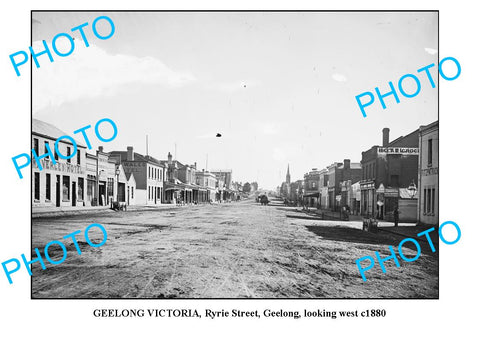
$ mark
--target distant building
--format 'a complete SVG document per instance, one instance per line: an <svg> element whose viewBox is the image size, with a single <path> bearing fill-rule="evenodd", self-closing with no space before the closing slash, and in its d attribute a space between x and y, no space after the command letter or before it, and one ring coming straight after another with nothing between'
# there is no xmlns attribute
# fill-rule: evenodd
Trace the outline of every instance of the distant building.
<svg viewBox="0 0 480 340"><path fill-rule="evenodd" d="M205 189L204 197L202 197L202 202L206 202L215 201L216 187L217 180L215 175L209 172L202 169L202 171L197 171L196 174L196 184L201 187Z"/></svg>
<svg viewBox="0 0 480 340"><path fill-rule="evenodd" d="M288 198L291 201L297 205L302 201L304 193L304 181L302 180L298 180L290 184L290 194Z"/></svg>
<svg viewBox="0 0 480 340"><path fill-rule="evenodd" d="M194 203L199 201L200 195L199 196L200 189L203 193L206 190L196 185L196 163L192 165L184 164L178 162L178 179L185 185L184 190L185 195L184 200L185 203Z"/></svg>
<svg viewBox="0 0 480 340"><path fill-rule="evenodd" d="M362 153L362 178L360 183L361 191L361 215L366 216L374 216L380 219L393 220L393 210L398 207L400 214L400 221L416 221L417 211L417 196L413 189L417 188L418 174L418 157L419 129L414 131L405 136L400 137L391 142L389 140L389 128L383 128L383 146L375 145Z"/></svg>
<svg viewBox="0 0 480 340"><path fill-rule="evenodd" d="M134 195L135 195L135 203L142 205L160 205L164 200L165 193L164 190L164 185L165 167L160 161L150 156L141 154L134 152L133 147L129 146L126 151L113 151L108 154L111 160L121 164L125 170L126 177L130 178L130 174L133 174L135 178L136 187Z"/></svg>
<svg viewBox="0 0 480 340"><path fill-rule="evenodd" d="M341 196L340 205L345 206L349 208L352 214L358 214L360 210L360 202L361 198L360 191L360 182L358 181L353 184L351 179L344 181L340 182L341 190Z"/></svg>
<svg viewBox="0 0 480 340"><path fill-rule="evenodd" d="M319 198L320 194L319 189L320 176L320 172L317 168L313 168L312 170L304 175L304 193L303 197L304 199L304 203L309 207L319 207Z"/></svg>
<svg viewBox="0 0 480 340"><path fill-rule="evenodd" d="M223 170L210 170L210 172L216 176L217 180L217 188L220 194L219 201L226 201L234 199L236 194L234 189L232 186L232 169L225 169Z"/></svg>
<svg viewBox="0 0 480 340"><path fill-rule="evenodd" d="M419 152L418 193L419 204L418 205L417 218L420 224L427 225L438 225L439 221L439 192L438 188L439 182L439 123L437 121L425 126L420 126L419 133Z"/></svg>
<svg viewBox="0 0 480 340"><path fill-rule="evenodd" d="M337 211L343 206L349 205L348 204L346 197L342 198L342 188L341 183L344 181L350 181L350 183L354 183L360 180L362 175L362 169L360 163L351 163L350 159L345 159L343 163L339 162L334 163L327 167L328 181L328 208L332 210Z"/></svg>
<svg viewBox="0 0 480 340"><path fill-rule="evenodd" d="M328 201L329 203L328 194L328 170L325 168L319 171L319 194L320 192L319 200L320 208L324 209L328 209L329 208Z"/></svg>

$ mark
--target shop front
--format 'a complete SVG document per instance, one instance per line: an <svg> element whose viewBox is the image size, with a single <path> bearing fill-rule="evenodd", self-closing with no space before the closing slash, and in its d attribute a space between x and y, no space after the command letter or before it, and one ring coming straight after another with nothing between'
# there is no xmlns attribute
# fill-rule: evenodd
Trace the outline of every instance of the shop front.
<svg viewBox="0 0 480 340"><path fill-rule="evenodd" d="M372 181L368 181L360 183L361 199L361 215L367 217L371 217L375 216L376 210L375 212L376 202L376 194L375 183Z"/></svg>

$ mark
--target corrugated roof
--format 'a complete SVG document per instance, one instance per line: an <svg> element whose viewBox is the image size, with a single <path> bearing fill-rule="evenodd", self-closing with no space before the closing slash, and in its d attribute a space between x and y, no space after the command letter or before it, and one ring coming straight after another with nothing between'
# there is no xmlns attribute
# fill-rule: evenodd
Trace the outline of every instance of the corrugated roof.
<svg viewBox="0 0 480 340"><path fill-rule="evenodd" d="M76 140L78 139L73 138L74 134L68 134L51 124L37 119L32 119L32 134L36 134L41 135L45 137L48 137L55 140L62 136L67 135L74 139L78 146L86 148L86 146ZM66 143L70 144L67 139L61 139Z"/></svg>

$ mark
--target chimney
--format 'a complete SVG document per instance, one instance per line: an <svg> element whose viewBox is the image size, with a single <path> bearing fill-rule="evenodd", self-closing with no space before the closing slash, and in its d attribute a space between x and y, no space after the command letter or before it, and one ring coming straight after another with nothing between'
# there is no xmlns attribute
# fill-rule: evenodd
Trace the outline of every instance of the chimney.
<svg viewBox="0 0 480 340"><path fill-rule="evenodd" d="M344 159L344 168L345 170L349 170L350 168L350 159Z"/></svg>
<svg viewBox="0 0 480 340"><path fill-rule="evenodd" d="M99 152L103 152L103 146L99 146L98 148Z"/></svg>
<svg viewBox="0 0 480 340"><path fill-rule="evenodd" d="M171 165L172 163L172 156L170 152L168 154L168 164Z"/></svg>
<svg viewBox="0 0 480 340"><path fill-rule="evenodd" d="M195 161L194 166L195 171L197 168L197 163Z"/></svg>
<svg viewBox="0 0 480 340"><path fill-rule="evenodd" d="M134 159L134 155L133 148L132 146L128 146L127 149L127 161L133 161Z"/></svg>
<svg viewBox="0 0 480 340"><path fill-rule="evenodd" d="M383 134L383 141L382 146L384 147L388 146L389 142L389 128L385 128L382 130Z"/></svg>

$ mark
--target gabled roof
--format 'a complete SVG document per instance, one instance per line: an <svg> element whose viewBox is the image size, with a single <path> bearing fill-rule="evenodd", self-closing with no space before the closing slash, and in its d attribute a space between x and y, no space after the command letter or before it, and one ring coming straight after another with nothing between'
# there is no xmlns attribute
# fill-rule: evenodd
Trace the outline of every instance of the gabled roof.
<svg viewBox="0 0 480 340"><path fill-rule="evenodd" d="M126 173L127 181L130 181L133 177L133 179L136 184L136 180L134 175L133 172L127 173L128 172L124 172Z"/></svg>
<svg viewBox="0 0 480 340"><path fill-rule="evenodd" d="M55 140L62 136L68 135L74 139L77 145L81 147L86 148L86 146L79 142L69 134L66 133L55 126L51 124L34 118L32 121L32 134L34 134L53 139ZM71 144L66 138L61 140L66 143Z"/></svg>

